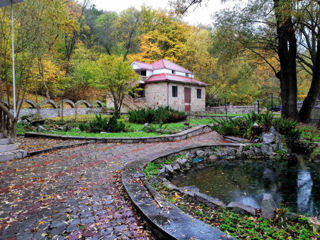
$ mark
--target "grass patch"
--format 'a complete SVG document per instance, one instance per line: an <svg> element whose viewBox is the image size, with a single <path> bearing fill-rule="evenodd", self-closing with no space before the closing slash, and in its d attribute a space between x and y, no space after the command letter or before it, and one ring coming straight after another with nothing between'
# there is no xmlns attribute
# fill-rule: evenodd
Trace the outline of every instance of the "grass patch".
<svg viewBox="0 0 320 240"><path fill-rule="evenodd" d="M301 136L307 141L310 142L320 142L320 131L317 127L313 126L302 126L304 127L299 127L299 128L302 132Z"/></svg>
<svg viewBox="0 0 320 240"><path fill-rule="evenodd" d="M161 135L156 133L136 132L129 132L109 133L92 133L82 132L77 129L72 129L68 131L51 131L43 132L47 134L52 134L68 136L73 136L92 137L115 137L119 138L126 137L148 137L157 136Z"/></svg>

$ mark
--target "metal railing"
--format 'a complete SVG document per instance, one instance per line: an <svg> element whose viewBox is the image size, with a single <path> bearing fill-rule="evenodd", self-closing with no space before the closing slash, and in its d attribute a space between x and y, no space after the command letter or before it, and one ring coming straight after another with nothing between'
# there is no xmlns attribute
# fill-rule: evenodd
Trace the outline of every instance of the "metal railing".
<svg viewBox="0 0 320 240"><path fill-rule="evenodd" d="M0 104L0 132L3 133L4 137L8 137L9 138L14 142L16 137L16 120L13 115L8 109L6 106L1 103Z"/></svg>

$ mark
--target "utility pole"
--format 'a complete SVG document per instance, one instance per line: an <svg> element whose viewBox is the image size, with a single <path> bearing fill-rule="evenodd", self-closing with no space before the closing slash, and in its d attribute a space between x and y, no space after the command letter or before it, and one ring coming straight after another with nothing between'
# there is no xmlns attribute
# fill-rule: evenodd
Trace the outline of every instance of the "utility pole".
<svg viewBox="0 0 320 240"><path fill-rule="evenodd" d="M17 115L16 110L16 90L15 71L15 61L14 42L14 23L13 4L20 3L18 2L22 2L25 0L1 0L0 4L0 8L3 7L11 5L11 28L12 54L12 72L13 90L13 109L14 113L13 114L15 119Z"/></svg>

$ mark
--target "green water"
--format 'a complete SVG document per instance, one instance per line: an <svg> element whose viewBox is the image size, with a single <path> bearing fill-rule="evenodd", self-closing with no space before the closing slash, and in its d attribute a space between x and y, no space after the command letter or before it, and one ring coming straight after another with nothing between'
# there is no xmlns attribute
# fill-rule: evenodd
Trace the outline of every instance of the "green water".
<svg viewBox="0 0 320 240"><path fill-rule="evenodd" d="M232 201L240 202L246 205L260 209L263 193L271 193L279 207L288 207L291 211L309 215L316 216L320 214L320 165L313 164L309 165L302 163L266 163L253 162L237 164L221 163L205 169L189 171L186 175L181 175L172 181L176 185L180 187L185 186L195 186L199 188L201 192L224 201L227 204Z"/></svg>

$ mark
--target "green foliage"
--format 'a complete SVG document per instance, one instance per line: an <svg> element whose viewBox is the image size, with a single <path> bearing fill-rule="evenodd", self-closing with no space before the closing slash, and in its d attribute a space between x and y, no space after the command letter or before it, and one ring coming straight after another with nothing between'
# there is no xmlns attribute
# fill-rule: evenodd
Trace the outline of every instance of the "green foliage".
<svg viewBox="0 0 320 240"><path fill-rule="evenodd" d="M275 128L278 132L286 137L286 142L289 148L290 147L294 146L295 143L299 141L301 134L301 130L298 128L297 127L298 123L296 121L292 121L285 119L274 119L272 122Z"/></svg>
<svg viewBox="0 0 320 240"><path fill-rule="evenodd" d="M262 131L270 128L272 124L273 114L269 113L261 114L251 113L246 116L242 117L235 118L231 118L219 120L215 120L216 124L213 129L224 135L238 136L252 139L260 135Z"/></svg>
<svg viewBox="0 0 320 240"><path fill-rule="evenodd" d="M120 121L115 117L114 116L109 119L108 118L104 118L100 115L96 115L96 118L92 120L88 123L80 123L79 125L79 129L82 131L84 131L96 133L103 131L108 132L120 132L125 130L125 125L124 123Z"/></svg>
<svg viewBox="0 0 320 240"><path fill-rule="evenodd" d="M142 109L131 111L129 111L129 122L134 123L171 123L178 122L186 120L187 116L187 114L183 112L176 111L169 107L160 107L156 109Z"/></svg>
<svg viewBox="0 0 320 240"><path fill-rule="evenodd" d="M221 134L226 135L237 136L252 139L261 137L261 133L269 130L272 125L280 134L285 136L286 142L288 147L292 147L299 141L301 134L301 130L297 126L297 122L279 118L280 119L274 119L272 113L259 114L253 113L241 118L230 118L223 120L215 120L216 124L212 128L217 131Z"/></svg>

